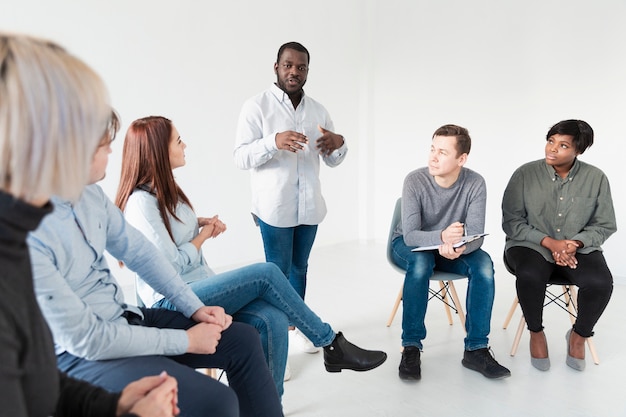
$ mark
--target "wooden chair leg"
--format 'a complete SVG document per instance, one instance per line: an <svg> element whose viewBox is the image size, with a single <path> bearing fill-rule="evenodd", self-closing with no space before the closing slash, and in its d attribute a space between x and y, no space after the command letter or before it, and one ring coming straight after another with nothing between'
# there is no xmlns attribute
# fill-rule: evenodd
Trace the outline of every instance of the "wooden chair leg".
<svg viewBox="0 0 626 417"><path fill-rule="evenodd" d="M451 281L449 282L439 281L440 288L443 302L444 306L447 316L449 324L449 325L453 325L453 321L447 295L448 291L448 284L452 282Z"/></svg>
<svg viewBox="0 0 626 417"><path fill-rule="evenodd" d="M573 326L575 322L577 314L577 294L575 286L565 286L564 284L563 288L565 300L567 304L567 309L569 313L570 320Z"/></svg>
<svg viewBox="0 0 626 417"><path fill-rule="evenodd" d="M200 370L202 373L214 379L217 379L217 369L215 368L204 368Z"/></svg>
<svg viewBox="0 0 626 417"><path fill-rule="evenodd" d="M569 301L568 309L570 313L570 317L572 324L576 323L573 314L577 315L578 310L577 299L577 290L576 286L572 285L568 286L570 297L566 297L566 301ZM600 364L599 357L596 350L595 345L591 337L588 337L586 341L588 348L593 360L594 364L598 365Z"/></svg>
<svg viewBox="0 0 626 417"><path fill-rule="evenodd" d="M586 339L587 345L588 347L593 360L594 364L599 365L600 363L599 358L597 352L595 348L595 344L593 342L592 337L590 337Z"/></svg>
<svg viewBox="0 0 626 417"><path fill-rule="evenodd" d="M503 329L507 329L508 326L517 307L519 303L519 299L516 295L503 324Z"/></svg>
<svg viewBox="0 0 626 417"><path fill-rule="evenodd" d="M465 330L466 330L465 325L465 314L463 309L455 287L452 281L448 281L448 285L450 290L451 295L458 312L459 318L464 329Z"/></svg>
<svg viewBox="0 0 626 417"><path fill-rule="evenodd" d="M386 324L387 327L390 327L393 321L403 297L403 287L401 287L390 315L388 320Z"/></svg>
<svg viewBox="0 0 626 417"><path fill-rule="evenodd" d="M511 353L510 351L510 356L515 356L516 353L518 349L521 338L526 322L524 316L522 315L512 346Z"/></svg>
<svg viewBox="0 0 626 417"><path fill-rule="evenodd" d="M571 323L574 324L578 310L577 299L577 288L573 285L564 285L562 287L565 300L569 314ZM510 354L512 357L516 354L526 322L524 316L522 315L513 343ZM600 362L592 337L586 339L588 348L593 360L594 364L599 365ZM514 301L503 324L503 328L506 329L511 320L519 301L516 296Z"/></svg>

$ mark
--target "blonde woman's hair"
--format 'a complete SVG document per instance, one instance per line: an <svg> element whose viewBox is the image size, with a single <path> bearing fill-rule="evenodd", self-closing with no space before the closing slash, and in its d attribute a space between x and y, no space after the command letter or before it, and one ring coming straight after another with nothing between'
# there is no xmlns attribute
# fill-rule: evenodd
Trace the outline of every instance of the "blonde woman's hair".
<svg viewBox="0 0 626 417"><path fill-rule="evenodd" d="M52 42L24 35L0 33L0 190L26 201L45 198L53 195L76 200L88 181L90 166L97 146L110 134L112 124L116 125L117 121L110 105L108 93L102 80L90 67L58 45Z"/></svg>

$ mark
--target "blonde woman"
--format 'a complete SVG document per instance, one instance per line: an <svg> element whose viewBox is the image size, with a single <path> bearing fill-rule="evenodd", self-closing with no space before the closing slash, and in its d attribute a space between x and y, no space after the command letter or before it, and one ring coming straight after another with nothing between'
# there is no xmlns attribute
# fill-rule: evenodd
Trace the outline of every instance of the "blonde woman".
<svg viewBox="0 0 626 417"><path fill-rule="evenodd" d="M34 294L30 260L25 238L53 208L49 200L53 194L76 200L87 182L92 159L100 142L111 140L118 127L117 118L111 109L106 88L97 74L84 63L54 43L22 35L0 34L0 401L3 416L26 417L77 415L90 416L172 416L178 413L176 380L166 375L147 377L128 385L121 394L110 393L84 382L70 378L58 371L51 334L39 308Z"/></svg>

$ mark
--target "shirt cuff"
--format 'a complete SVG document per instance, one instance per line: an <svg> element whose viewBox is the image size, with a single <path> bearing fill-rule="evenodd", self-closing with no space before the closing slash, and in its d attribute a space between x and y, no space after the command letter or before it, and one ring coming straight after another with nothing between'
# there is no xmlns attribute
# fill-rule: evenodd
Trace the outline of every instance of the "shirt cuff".
<svg viewBox="0 0 626 417"><path fill-rule="evenodd" d="M276 136L277 136L279 132L275 132L267 136L263 139L264 144L267 151L273 154L277 152L278 150L276 143Z"/></svg>
<svg viewBox="0 0 626 417"><path fill-rule="evenodd" d="M345 139L342 135L343 143L340 147L333 151L334 154L337 154L339 157L344 155L347 151L347 144Z"/></svg>
<svg viewBox="0 0 626 417"><path fill-rule="evenodd" d="M548 236L548 235L540 231L536 230L533 230L529 232L527 240L531 242L535 243L541 246L541 242L544 238Z"/></svg>
<svg viewBox="0 0 626 417"><path fill-rule="evenodd" d="M189 260L189 264L191 265L195 263L198 259L200 255L200 252L190 241L179 246L179 249L184 252L187 256Z"/></svg>

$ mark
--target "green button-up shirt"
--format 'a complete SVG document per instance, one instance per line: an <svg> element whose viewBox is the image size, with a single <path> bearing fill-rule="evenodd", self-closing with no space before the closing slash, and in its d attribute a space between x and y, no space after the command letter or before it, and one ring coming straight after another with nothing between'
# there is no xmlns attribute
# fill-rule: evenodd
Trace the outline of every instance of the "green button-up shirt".
<svg viewBox="0 0 626 417"><path fill-rule="evenodd" d="M548 236L559 240L563 239L580 240L585 245L577 251L584 254L599 250L608 237L617 230L615 215L608 178L601 170L577 159L566 178L562 178L542 159L522 165L513 174L505 190L502 205L502 226L506 236L505 250L511 247L520 246L531 248L542 254L547 261L555 262L549 250L541 245L542 239Z"/></svg>

